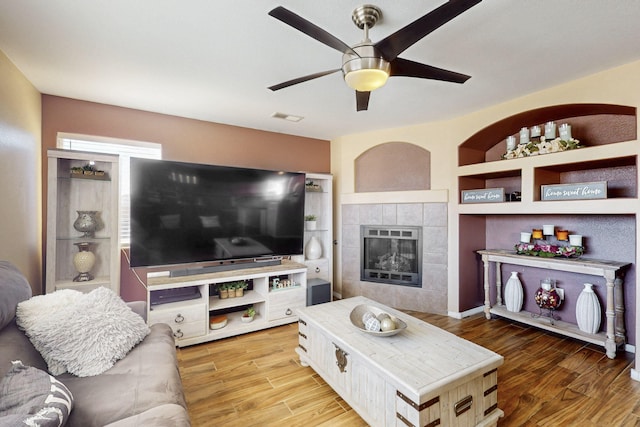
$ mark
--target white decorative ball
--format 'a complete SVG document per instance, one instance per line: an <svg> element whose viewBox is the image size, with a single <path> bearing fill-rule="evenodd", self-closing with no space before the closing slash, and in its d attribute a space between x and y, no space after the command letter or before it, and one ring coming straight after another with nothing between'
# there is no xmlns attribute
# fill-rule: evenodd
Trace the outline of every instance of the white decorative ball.
<svg viewBox="0 0 640 427"><path fill-rule="evenodd" d="M397 329L396 328L395 322L389 317L385 317L381 322L381 330L384 332L389 331Z"/></svg>
<svg viewBox="0 0 640 427"><path fill-rule="evenodd" d="M363 324L366 324L367 321L372 318L376 318L376 316L370 311L366 311L362 316L362 320Z"/></svg>
<svg viewBox="0 0 640 427"><path fill-rule="evenodd" d="M381 322L386 318L390 318L390 315L386 313L382 312L383 313L378 314L377 319Z"/></svg>
<svg viewBox="0 0 640 427"><path fill-rule="evenodd" d="M379 320L374 316L374 317L368 319L364 324L367 331L379 332L380 331L380 327L381 325Z"/></svg>

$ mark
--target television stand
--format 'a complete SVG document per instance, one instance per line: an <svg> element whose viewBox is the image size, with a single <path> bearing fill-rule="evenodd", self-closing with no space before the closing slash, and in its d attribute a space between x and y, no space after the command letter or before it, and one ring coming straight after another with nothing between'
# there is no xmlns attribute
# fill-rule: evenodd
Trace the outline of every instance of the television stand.
<svg viewBox="0 0 640 427"><path fill-rule="evenodd" d="M173 270L169 272L169 277L181 277L228 271L260 267L279 265L282 263L282 258L278 257L270 257L263 259L255 259L237 260L221 261L220 264L208 266L196 267Z"/></svg>
<svg viewBox="0 0 640 427"><path fill-rule="evenodd" d="M149 325L156 323L167 323L172 327L177 347L182 347L220 339L291 323L298 322L297 309L306 306L307 284L307 266L285 259L277 259L278 265L269 265L269 261L265 262L259 261L247 268L239 269L237 263L232 270L189 275L181 277L147 276L147 321ZM196 287L200 294L199 298L150 306L152 300L157 300L153 294L187 287ZM245 290L243 296L221 299L217 291L219 285L239 281L252 282L252 289ZM210 330L208 318L224 314L227 318L227 324L220 329ZM253 306L256 314L253 321L246 323L242 320L242 315L248 306ZM276 288L274 282L286 282L288 286Z"/></svg>

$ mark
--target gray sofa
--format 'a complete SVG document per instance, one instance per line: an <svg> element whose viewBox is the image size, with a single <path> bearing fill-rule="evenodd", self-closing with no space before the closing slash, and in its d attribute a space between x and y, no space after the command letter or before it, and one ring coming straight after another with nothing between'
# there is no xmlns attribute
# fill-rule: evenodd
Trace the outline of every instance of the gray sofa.
<svg viewBox="0 0 640 427"><path fill-rule="evenodd" d="M95 376L79 377L67 373L54 377L69 389L73 396L73 405L66 426L107 426L114 427L137 426L190 426L177 363L177 359L172 331L168 325L156 324L150 328L151 332L122 359L104 373ZM47 364L21 329L16 325L15 314L17 304L31 297L31 288L22 274L8 262L0 260L0 381L12 368L12 361L21 360L23 365L47 371ZM2 401L7 396L0 396Z"/></svg>

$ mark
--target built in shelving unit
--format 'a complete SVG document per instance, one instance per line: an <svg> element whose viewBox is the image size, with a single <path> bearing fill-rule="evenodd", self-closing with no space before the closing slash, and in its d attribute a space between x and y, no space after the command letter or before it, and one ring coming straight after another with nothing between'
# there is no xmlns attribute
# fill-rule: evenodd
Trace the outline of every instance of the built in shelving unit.
<svg viewBox="0 0 640 427"><path fill-rule="evenodd" d="M306 179L305 210L305 216L312 214L317 217L317 225L315 230L309 230L305 229L304 238L305 249L312 236L314 236L319 240L322 247L322 256L317 259L308 259L305 252L304 264L308 266L308 279L321 279L330 283L333 290L333 215L332 202L333 198L332 193L333 180L331 175L308 173Z"/></svg>
<svg viewBox="0 0 640 427"><path fill-rule="evenodd" d="M119 156L64 150L48 150L48 156L46 258L46 292L50 293L60 289L74 289L87 292L101 286L108 287L119 295L120 281L119 230ZM96 278L88 281L73 281L78 274L74 267L73 258L78 251L76 243L91 242L91 251L95 254L96 262L90 274ZM78 216L77 211L96 211L100 224L93 237L82 237L83 233L74 229L73 225ZM81 168L91 163L96 170L105 172L99 175L79 173L71 174L72 168Z"/></svg>
<svg viewBox="0 0 640 427"><path fill-rule="evenodd" d="M484 285L478 282L478 270L468 266L482 264L476 251L483 253L485 258L496 250L508 250L514 255L513 247L497 246L496 224L502 224L501 232L510 233L509 223L512 218L522 219L530 215L533 223L543 224L544 217L552 217L568 224L579 218L589 216L590 230L584 230L584 235L621 218L635 217L640 210L638 195L638 154L640 147L637 137L636 109L632 107L602 104L567 104L548 107L521 113L507 118L485 128L460 145L458 161L459 281L462 292L475 292ZM505 137L517 134L520 128L543 124L548 121L572 124L574 137L582 142L583 148L567 151L506 160L500 158L506 150ZM585 337L573 324L560 322L549 329L558 333L605 345L609 356L615 355L615 347L622 345L625 339L612 332L617 316L622 316L622 310L612 310L614 298L622 302L622 287L607 283L607 297L602 298L607 305L607 322L602 323L607 332ZM608 193L606 199L546 201L541 198L541 186L551 184L573 184L607 180ZM504 188L505 193L518 192L522 195L519 201L463 204L460 195L462 190L488 189ZM625 281L635 283L635 249L637 245L636 230L627 230L617 241L629 243L625 259L606 261L618 265L632 265ZM522 321L522 316L506 312L496 299L496 292L491 290L493 301L489 301L489 289L486 289L485 312ZM548 264L532 259L529 263L513 258L511 264L542 269L550 268ZM567 286L566 291L574 301L582 286ZM605 253L609 248L592 248ZM536 325L529 314L527 323ZM588 249L583 258L590 259L590 254ZM484 281L486 287L489 280L487 275ZM509 259L500 260L508 263Z"/></svg>

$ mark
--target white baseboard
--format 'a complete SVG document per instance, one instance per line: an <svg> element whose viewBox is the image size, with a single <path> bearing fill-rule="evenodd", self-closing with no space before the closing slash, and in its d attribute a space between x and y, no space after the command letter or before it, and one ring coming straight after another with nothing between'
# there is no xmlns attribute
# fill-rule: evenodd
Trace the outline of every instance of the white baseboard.
<svg viewBox="0 0 640 427"><path fill-rule="evenodd" d="M631 353L635 354L636 350L635 345L625 344L625 351Z"/></svg>
<svg viewBox="0 0 640 427"><path fill-rule="evenodd" d="M462 319L476 314L482 313L484 310L484 306L480 306L463 312L448 312L448 316L451 317L458 319Z"/></svg>
<svg viewBox="0 0 640 427"><path fill-rule="evenodd" d="M630 375L632 379L636 381L640 381L640 371L639 371L634 368L632 368L631 371L631 375Z"/></svg>

